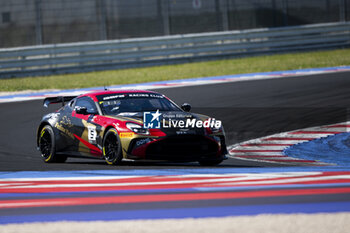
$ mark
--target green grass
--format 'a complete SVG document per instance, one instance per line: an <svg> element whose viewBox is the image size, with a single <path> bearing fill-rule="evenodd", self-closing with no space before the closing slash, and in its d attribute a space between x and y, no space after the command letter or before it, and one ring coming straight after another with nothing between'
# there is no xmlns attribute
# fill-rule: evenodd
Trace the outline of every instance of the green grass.
<svg viewBox="0 0 350 233"><path fill-rule="evenodd" d="M120 84L139 83L166 80L182 79L200 77L217 76L224 75L248 73L310 68L350 65L350 49L341 49L337 50L315 52L295 53L278 55L262 56L234 59L212 61L153 67L128 69L94 72L36 77L5 79L0 80L0 91L14 91L29 90L52 89L66 89L116 85Z"/></svg>

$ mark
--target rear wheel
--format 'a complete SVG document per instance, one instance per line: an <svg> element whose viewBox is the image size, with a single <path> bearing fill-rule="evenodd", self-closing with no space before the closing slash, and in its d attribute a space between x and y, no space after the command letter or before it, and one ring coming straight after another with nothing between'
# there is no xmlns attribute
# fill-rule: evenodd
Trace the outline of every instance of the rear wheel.
<svg viewBox="0 0 350 233"><path fill-rule="evenodd" d="M103 154L104 158L108 164L112 165L116 165L120 163L122 159L122 149L121 144L117 131L113 128L112 128L107 131L103 140Z"/></svg>
<svg viewBox="0 0 350 233"><path fill-rule="evenodd" d="M67 158L67 156L63 155L57 155L55 149L55 136L52 127L49 125L45 125L42 129L40 133L39 140L39 148L41 152L41 155L43 159L46 163L51 163L58 162L56 163L65 162Z"/></svg>

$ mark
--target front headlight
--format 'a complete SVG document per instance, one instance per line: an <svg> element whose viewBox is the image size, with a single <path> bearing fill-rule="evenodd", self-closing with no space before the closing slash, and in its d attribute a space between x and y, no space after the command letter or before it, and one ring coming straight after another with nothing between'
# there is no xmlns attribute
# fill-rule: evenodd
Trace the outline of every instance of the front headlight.
<svg viewBox="0 0 350 233"><path fill-rule="evenodd" d="M212 132L213 133L217 133L223 131L223 129L222 122L220 120L216 120L214 119L210 125L209 127Z"/></svg>
<svg viewBox="0 0 350 233"><path fill-rule="evenodd" d="M130 130L138 134L142 134L147 135L149 134L149 130L144 128L140 125L135 123L128 122L127 124L126 122L126 127Z"/></svg>
<svg viewBox="0 0 350 233"><path fill-rule="evenodd" d="M222 126L218 127L212 126L214 127L210 127L210 129L212 132L213 133L217 133L221 131L223 131L223 127Z"/></svg>

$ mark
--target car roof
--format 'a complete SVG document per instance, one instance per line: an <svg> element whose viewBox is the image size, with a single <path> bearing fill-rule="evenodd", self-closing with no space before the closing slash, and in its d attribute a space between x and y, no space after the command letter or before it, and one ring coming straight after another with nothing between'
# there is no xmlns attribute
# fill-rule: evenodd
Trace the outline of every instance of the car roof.
<svg viewBox="0 0 350 233"><path fill-rule="evenodd" d="M133 93L146 93L161 94L153 91L143 90L116 90L112 91L108 90L107 91L103 91L93 92L87 93L79 96L79 98L85 96L87 96L91 98L95 101L97 101L96 95L97 96L101 95L116 94Z"/></svg>

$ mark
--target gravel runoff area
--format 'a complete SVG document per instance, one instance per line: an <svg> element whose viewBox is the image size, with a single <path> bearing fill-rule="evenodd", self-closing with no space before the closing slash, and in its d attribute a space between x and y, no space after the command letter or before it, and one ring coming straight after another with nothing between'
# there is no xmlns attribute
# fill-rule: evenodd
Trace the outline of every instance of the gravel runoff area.
<svg viewBox="0 0 350 233"><path fill-rule="evenodd" d="M71 233L82 232L87 233L102 232L107 233L111 232L136 233L134 232L155 233L159 232L162 233L172 232L191 233L224 233L231 233L240 232L249 233L253 232L264 233L290 233L303 232L308 233L312 232L323 233L341 233L349 232L350 226L350 213L339 213L325 214L322 213L318 214L295 214L246 216L240 217L208 218L200 218L152 220L137 220L115 221L70 222L69 221L61 222L37 223L0 225L0 233L59 233L57 232Z"/></svg>

